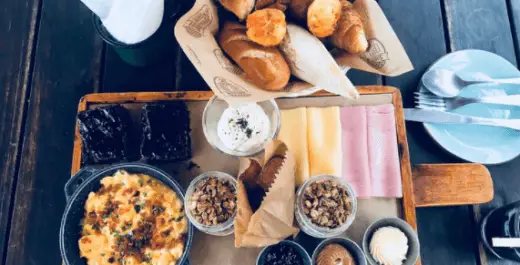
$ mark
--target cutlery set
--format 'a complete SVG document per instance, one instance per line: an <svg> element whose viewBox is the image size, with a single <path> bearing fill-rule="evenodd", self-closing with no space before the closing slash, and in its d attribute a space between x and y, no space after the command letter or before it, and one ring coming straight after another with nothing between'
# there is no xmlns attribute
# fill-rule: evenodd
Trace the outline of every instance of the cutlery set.
<svg viewBox="0 0 520 265"><path fill-rule="evenodd" d="M439 110L431 109L427 109L409 108L404 110L405 119L409 121L426 122L432 123L455 124L475 124L499 127L504 127L513 129L520 130L520 119L499 119L487 118L463 115L458 114Z"/></svg>
<svg viewBox="0 0 520 265"><path fill-rule="evenodd" d="M466 76L462 76L453 71L444 69L431 69L424 74L421 80L422 84L428 91L420 91L414 93L415 103L415 108L409 109L405 109L405 119L409 121L450 124L474 124L503 127L520 130L520 119L505 119L487 118L457 114L448 111L451 111L470 104L478 103L482 103L513 106L520 106L520 95L496 96L489 96L474 98L458 96L465 87L476 84L520 84L520 78L500 79L493 79L482 74L474 75L471 79Z"/></svg>

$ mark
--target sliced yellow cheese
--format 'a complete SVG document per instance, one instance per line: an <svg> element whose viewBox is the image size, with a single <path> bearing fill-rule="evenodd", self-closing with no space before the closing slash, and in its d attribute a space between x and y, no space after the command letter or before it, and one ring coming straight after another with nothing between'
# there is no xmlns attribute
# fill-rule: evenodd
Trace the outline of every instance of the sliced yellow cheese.
<svg viewBox="0 0 520 265"><path fill-rule="evenodd" d="M341 125L339 107L328 107L326 108L307 108L307 131L308 133L307 140L309 160L309 166L310 177L325 174L341 177L342 171L341 165L342 161Z"/></svg>
<svg viewBox="0 0 520 265"><path fill-rule="evenodd" d="M278 140L280 140L286 144L290 152L294 155L296 162L296 173L295 180L296 186L302 185L309 177L309 165L307 141L307 125L306 108L289 109L281 110L281 127L278 136Z"/></svg>

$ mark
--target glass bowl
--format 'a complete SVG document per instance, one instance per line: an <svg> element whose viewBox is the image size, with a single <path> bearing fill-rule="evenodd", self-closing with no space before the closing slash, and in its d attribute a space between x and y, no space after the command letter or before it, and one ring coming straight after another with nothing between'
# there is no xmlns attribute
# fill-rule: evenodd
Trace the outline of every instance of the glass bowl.
<svg viewBox="0 0 520 265"><path fill-rule="evenodd" d="M357 201L355 192L349 184L343 179L330 175L318 175L309 179L296 191L295 214L297 222L302 231L311 236L318 238L326 238L338 236L347 230L352 223L354 221L357 209ZM329 228L316 225L305 215L303 203L304 201L304 190L313 183L326 180L330 180L337 181L342 186L346 188L348 196L351 198L352 208L352 213L347 218L346 222L335 228Z"/></svg>
<svg viewBox="0 0 520 265"><path fill-rule="evenodd" d="M226 147L219 137L217 132L219 120L223 113L229 106L226 101L219 99L214 95L208 102L204 110L202 119L203 121L202 127L206 138L209 143L213 148L226 154L238 157L244 157L253 156L264 150L264 144L270 140L275 139L279 131L280 125L280 111L277 104L274 100L270 100L256 103L264 110L270 122L270 130L266 139L262 144L257 145L246 152L242 152L237 150L233 150Z"/></svg>
<svg viewBox="0 0 520 265"><path fill-rule="evenodd" d="M320 253L324 248L330 244L338 244L345 248L351 255L354 261L353 265L354 264L359 265L367 265L367 261L365 255L363 251L359 245L353 241L347 238L339 237L335 237L323 240L315 249L311 257L312 261L312 264L318 264L317 259Z"/></svg>
<svg viewBox="0 0 520 265"><path fill-rule="evenodd" d="M374 265L380 265L372 255L370 251L370 243L374 234L379 228L386 227L393 227L398 229L405 234L408 239L408 250L406 254L406 259L402 263L402 265L415 265L420 255L420 245L418 236L414 229L405 221L399 218L395 217L388 217L379 219L372 223L367 229L364 235L362 242L362 246L369 264Z"/></svg>
<svg viewBox="0 0 520 265"><path fill-rule="evenodd" d="M200 175L191 181L186 193L186 196L184 197L185 213L189 220L198 230L211 235L220 236L226 236L234 233L234 221L236 214L236 210L231 218L222 224L211 226L200 224L195 218L192 214L189 208L190 203L192 195L198 182L207 178L212 177L216 177L219 179L227 180L233 185L235 189L235 194L237 191L237 182L235 178L228 174L223 172L215 171L209 171Z"/></svg>
<svg viewBox="0 0 520 265"><path fill-rule="evenodd" d="M303 265L311 265L311 258L305 249L298 243L294 241L290 240L283 240L277 244L278 245L284 245L293 247L300 255L302 259L303 263ZM276 246L276 245L271 245L262 249L262 250L259 254L256 263L256 265L264 265L266 257L266 256L269 252L270 249Z"/></svg>

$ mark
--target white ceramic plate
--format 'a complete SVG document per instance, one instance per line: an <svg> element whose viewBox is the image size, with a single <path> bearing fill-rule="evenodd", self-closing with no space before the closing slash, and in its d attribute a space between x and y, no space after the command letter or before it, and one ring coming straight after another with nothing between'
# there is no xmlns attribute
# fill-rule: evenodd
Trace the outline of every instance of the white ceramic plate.
<svg viewBox="0 0 520 265"><path fill-rule="evenodd" d="M512 160L520 154L520 132L512 129L479 125L438 124L424 123L427 132L445 149L456 156L471 162L486 164L499 164ZM475 73L482 73L493 78L507 78L520 77L520 73L516 67L500 56L489 52L478 50L463 50L446 55L433 64L429 69L441 68L455 71L459 74L468 75ZM520 107L506 106L479 103L464 106L451 112L467 115L492 118L520 119ZM461 95L467 97L500 96L516 94L520 94L520 85L479 84L466 87L462 90ZM420 81L419 90L424 92L425 88Z"/></svg>

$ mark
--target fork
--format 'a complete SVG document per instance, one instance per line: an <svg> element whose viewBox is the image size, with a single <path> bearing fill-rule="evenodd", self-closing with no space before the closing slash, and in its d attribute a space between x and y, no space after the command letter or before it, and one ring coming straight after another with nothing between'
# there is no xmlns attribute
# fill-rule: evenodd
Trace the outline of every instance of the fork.
<svg viewBox="0 0 520 265"><path fill-rule="evenodd" d="M424 92L415 92L415 103L418 108L427 109L436 109L440 110L445 111L453 110L469 104L480 103L484 103L504 105L515 106L520 106L520 95L501 96L497 96L476 98L460 97L450 98L441 98L437 96L430 93Z"/></svg>

